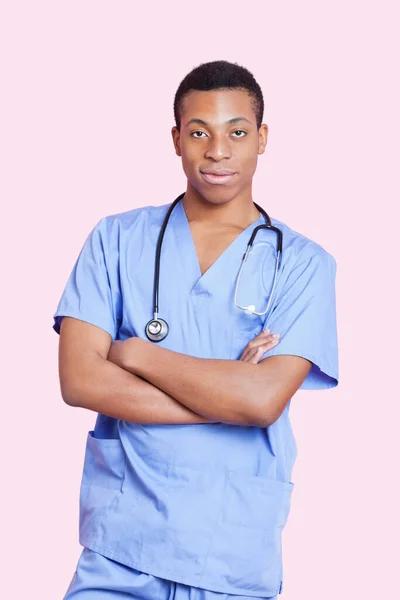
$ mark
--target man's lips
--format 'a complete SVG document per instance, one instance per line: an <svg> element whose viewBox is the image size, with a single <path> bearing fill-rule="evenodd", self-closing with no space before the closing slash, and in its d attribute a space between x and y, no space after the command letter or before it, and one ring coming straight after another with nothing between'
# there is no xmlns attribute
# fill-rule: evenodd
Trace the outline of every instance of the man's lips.
<svg viewBox="0 0 400 600"><path fill-rule="evenodd" d="M227 182L231 180L236 173L232 171L228 170L212 170L208 169L200 171L203 179L209 183L213 183L222 184Z"/></svg>
<svg viewBox="0 0 400 600"><path fill-rule="evenodd" d="M235 173L233 170L225 169L202 169L201 172L207 174L226 175L234 174Z"/></svg>

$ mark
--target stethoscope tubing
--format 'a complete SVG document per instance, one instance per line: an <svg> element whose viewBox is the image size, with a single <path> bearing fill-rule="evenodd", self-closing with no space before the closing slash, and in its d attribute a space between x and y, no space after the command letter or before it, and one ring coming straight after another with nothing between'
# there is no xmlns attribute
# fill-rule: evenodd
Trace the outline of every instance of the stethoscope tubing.
<svg viewBox="0 0 400 600"><path fill-rule="evenodd" d="M159 282L160 270L161 254L162 244L166 228L169 221L170 216L177 203L184 197L185 193L184 192L178 196L171 205L167 212L162 225L159 236L157 244L155 260L155 274L154 278L153 301L153 308L154 320L158 319L158 312Z"/></svg>
<svg viewBox="0 0 400 600"><path fill-rule="evenodd" d="M159 281L160 275L161 253L164 236L171 214L178 202L182 200L186 192L183 192L173 201L166 214L160 230L156 248L154 274L153 299L153 319L147 323L145 332L147 336L151 341L156 342L162 341L168 335L169 327L164 320L159 318ZM245 262L258 232L262 229L270 229L276 232L277 236L277 256L274 279L269 301L266 311L260 313L253 311L253 314L263 315L268 311L272 298L276 283L278 269L282 252L282 241L283 237L280 229L272 225L270 217L264 209L254 202L255 206L264 217L266 223L256 227L253 231L244 254L243 254L241 266L238 274L235 292L235 305L244 310L251 308L249 307L242 307L236 303L237 293L240 276ZM151 327L156 330L151 332Z"/></svg>

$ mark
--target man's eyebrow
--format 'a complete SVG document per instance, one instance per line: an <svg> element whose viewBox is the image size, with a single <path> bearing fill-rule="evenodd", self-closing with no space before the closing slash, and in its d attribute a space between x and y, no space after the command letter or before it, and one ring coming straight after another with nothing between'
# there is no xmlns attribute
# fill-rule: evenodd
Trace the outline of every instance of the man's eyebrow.
<svg viewBox="0 0 400 600"><path fill-rule="evenodd" d="M206 126L208 126L207 122L199 118L192 118L186 123L186 127L194 123ZM236 117L232 118L227 121L226 120L226 124L232 124L243 120L251 124L251 121L250 121L246 118L242 116L238 117Z"/></svg>

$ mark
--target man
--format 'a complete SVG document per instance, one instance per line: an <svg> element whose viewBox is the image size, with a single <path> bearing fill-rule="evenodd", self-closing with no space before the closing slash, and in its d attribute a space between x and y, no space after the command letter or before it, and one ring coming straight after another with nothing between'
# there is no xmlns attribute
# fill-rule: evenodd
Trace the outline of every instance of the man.
<svg viewBox="0 0 400 600"><path fill-rule="evenodd" d="M229 598L276 598L282 591L281 533L289 513L292 489L291 473L297 452L289 420L289 402L298 389L324 389L338 385L334 258L318 244L273 218L270 222L283 233L282 254L277 264L277 230L260 228L236 288L241 261L254 228L266 222L252 199L252 180L259 156L266 148L268 128L263 119L263 95L249 70L223 60L200 65L184 78L176 93L174 107L176 125L172 129L173 144L187 178L187 189L175 205L147 206L102 218L90 233L76 262L54 316L54 329L60 334L59 369L62 396L66 403L98 412L95 428L88 435L80 498L80 543L84 548L65 598L71 600L123 598L225 600ZM167 213L172 207L159 256L159 294L154 308L154 275L157 241ZM160 190L151 188L149 197L159 197Z"/></svg>

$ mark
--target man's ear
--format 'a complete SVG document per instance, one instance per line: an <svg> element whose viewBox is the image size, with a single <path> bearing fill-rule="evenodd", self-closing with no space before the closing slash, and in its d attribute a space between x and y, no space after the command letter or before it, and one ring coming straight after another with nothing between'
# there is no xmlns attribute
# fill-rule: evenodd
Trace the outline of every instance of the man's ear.
<svg viewBox="0 0 400 600"><path fill-rule="evenodd" d="M264 123L260 126L258 134L259 134L259 143L258 154L263 154L265 150L266 144L267 146L268 129L268 125Z"/></svg>
<svg viewBox="0 0 400 600"><path fill-rule="evenodd" d="M180 145L180 133L177 127L173 126L171 130L175 151L178 156L181 156Z"/></svg>

